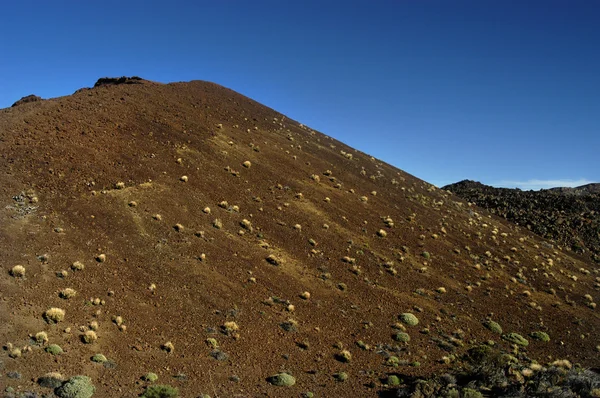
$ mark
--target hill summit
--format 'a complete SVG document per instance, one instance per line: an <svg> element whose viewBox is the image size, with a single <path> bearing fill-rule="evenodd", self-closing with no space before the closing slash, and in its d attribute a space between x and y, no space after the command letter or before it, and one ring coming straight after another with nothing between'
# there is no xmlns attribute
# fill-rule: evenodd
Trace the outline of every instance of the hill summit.
<svg viewBox="0 0 600 398"><path fill-rule="evenodd" d="M0 354L0 384L8 396L111 397L175 397L268 397L431 396L463 396L496 389L575 388L573 380L593 380L577 389L591 394L595 380L586 368L598 366L600 318L596 306L600 284L597 265L576 254L562 250L526 230L317 131L229 89L204 81L164 84L135 79L135 84L100 84L65 97L35 101L0 110L0 337L5 345Z"/></svg>

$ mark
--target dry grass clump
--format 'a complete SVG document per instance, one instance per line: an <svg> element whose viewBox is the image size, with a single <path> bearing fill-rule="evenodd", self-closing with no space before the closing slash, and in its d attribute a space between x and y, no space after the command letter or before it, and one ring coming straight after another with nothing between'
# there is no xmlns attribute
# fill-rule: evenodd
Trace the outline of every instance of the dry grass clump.
<svg viewBox="0 0 600 398"><path fill-rule="evenodd" d="M232 321L227 321L221 326L221 330L227 335L231 335L239 331L239 327L236 322Z"/></svg>
<svg viewBox="0 0 600 398"><path fill-rule="evenodd" d="M115 184L115 188L117 189L121 189L125 188L125 183L123 182L118 182Z"/></svg>
<svg viewBox="0 0 600 398"><path fill-rule="evenodd" d="M213 227L217 229L221 229L223 225L221 219L215 219L213 222Z"/></svg>
<svg viewBox="0 0 600 398"><path fill-rule="evenodd" d="M174 352L174 346L172 342L168 341L169 342L164 343L161 347L162 350L170 354Z"/></svg>
<svg viewBox="0 0 600 398"><path fill-rule="evenodd" d="M48 343L49 339L47 333L43 331L36 333L33 337L36 343L42 345Z"/></svg>
<svg viewBox="0 0 600 398"><path fill-rule="evenodd" d="M305 300L306 300L310 299L311 295L310 292L306 291L302 293L301 292L300 297Z"/></svg>
<svg viewBox="0 0 600 398"><path fill-rule="evenodd" d="M275 266L277 266L281 265L283 261L274 255L272 254L270 254L270 255L266 257L266 261L271 264Z"/></svg>
<svg viewBox="0 0 600 398"><path fill-rule="evenodd" d="M241 164L246 168L250 168L252 164L251 163L250 161L245 161Z"/></svg>
<svg viewBox="0 0 600 398"><path fill-rule="evenodd" d="M85 267L85 266L82 262L78 261L76 261L71 265L71 269L75 271L82 271Z"/></svg>
<svg viewBox="0 0 600 398"><path fill-rule="evenodd" d="M100 263L104 263L106 260L106 256L105 254L101 254L96 257L96 261Z"/></svg>
<svg viewBox="0 0 600 398"><path fill-rule="evenodd" d="M380 237L385 237L387 236L387 232L385 230L381 229L377 232L377 235Z"/></svg>
<svg viewBox="0 0 600 398"><path fill-rule="evenodd" d="M60 308L53 307L53 308L48 309L43 315L44 320L48 323L57 323L63 321L65 317L65 310L64 310Z"/></svg>
<svg viewBox="0 0 600 398"><path fill-rule="evenodd" d="M320 182L320 176L319 176L316 174L312 174L311 177L312 180L316 182Z"/></svg>
<svg viewBox="0 0 600 398"><path fill-rule="evenodd" d="M10 271L10 275L16 278L22 278L25 276L26 270L24 266L20 265L15 265Z"/></svg>
<svg viewBox="0 0 600 398"><path fill-rule="evenodd" d="M176 230L174 231L181 232L185 229L183 225L179 223L175 224L173 228Z"/></svg>
<svg viewBox="0 0 600 398"><path fill-rule="evenodd" d="M335 355L335 357L338 361L346 363L350 362L352 359L352 354L347 350L343 350L341 351Z"/></svg>
<svg viewBox="0 0 600 398"><path fill-rule="evenodd" d="M203 210L204 213L206 214L210 214L211 212L211 211L210 207L205 207Z"/></svg>
<svg viewBox="0 0 600 398"><path fill-rule="evenodd" d="M243 219L240 223L240 224L242 227L243 228L251 232L252 232L253 229L252 224L249 220L245 219Z"/></svg>
<svg viewBox="0 0 600 398"><path fill-rule="evenodd" d="M180 177L180 181L184 182L188 182L188 176L185 175Z"/></svg>
<svg viewBox="0 0 600 398"><path fill-rule="evenodd" d="M71 288L66 288L59 291L59 297L65 299L70 299L76 296L77 292L73 289Z"/></svg>
<svg viewBox="0 0 600 398"><path fill-rule="evenodd" d="M82 342L85 344L91 344L97 341L98 337L95 331L91 330L89 330L85 332L80 336Z"/></svg>

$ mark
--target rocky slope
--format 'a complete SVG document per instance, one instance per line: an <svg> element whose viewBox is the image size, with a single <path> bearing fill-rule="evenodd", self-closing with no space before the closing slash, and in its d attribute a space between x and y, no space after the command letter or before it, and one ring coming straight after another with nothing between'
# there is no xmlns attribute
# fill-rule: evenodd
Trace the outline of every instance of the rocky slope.
<svg viewBox="0 0 600 398"><path fill-rule="evenodd" d="M176 387L181 397L309 397L379 396L402 394L418 378L434 377L469 366L469 358L489 357L480 345L500 350L509 361L500 363L517 382L560 359L587 367L598 367L600 317L596 308L600 285L597 265L550 244L538 236L366 154L349 147L233 91L209 82L161 84L138 79L115 79L65 97L20 104L0 111L0 335L0 385L7 396L111 397L174 396ZM446 386L468 395L469 389L494 387L464 383L465 377ZM420 396L437 396L434 387Z"/></svg>
<svg viewBox="0 0 600 398"><path fill-rule="evenodd" d="M448 185L442 188L452 192L466 200L484 208L491 212L516 224L524 227L564 248L590 257L596 262L600 262L600 184L590 184L574 188L555 188L547 190L533 191L523 191L519 189L496 188L472 181L465 180L457 183Z"/></svg>

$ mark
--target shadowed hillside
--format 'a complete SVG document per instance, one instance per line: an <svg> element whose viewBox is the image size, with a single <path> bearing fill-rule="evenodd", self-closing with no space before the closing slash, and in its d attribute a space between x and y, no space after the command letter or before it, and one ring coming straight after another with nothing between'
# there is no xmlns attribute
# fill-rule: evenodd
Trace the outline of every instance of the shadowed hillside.
<svg viewBox="0 0 600 398"><path fill-rule="evenodd" d="M0 385L9 397L26 392L64 397L129 397L151 394L153 384L178 388L181 397L309 397L384 396L420 377L434 377L469 366L467 351L485 344L515 358L498 365L515 371L515 362L528 366L536 359L542 366L560 359L586 367L598 366L600 317L596 305L600 283L597 265L559 249L531 233L385 163L349 147L229 89L208 82L162 84L136 79L110 79L66 97L24 103L0 111L0 335L4 346L0 354Z"/></svg>
<svg viewBox="0 0 600 398"><path fill-rule="evenodd" d="M496 188L472 181L466 180L441 188L451 191L468 201L487 209L492 213L500 216L518 225L526 227L535 233L567 249L590 257L594 261L600 264L600 184L589 184L574 188L554 188L549 190L531 191L523 191L519 189Z"/></svg>

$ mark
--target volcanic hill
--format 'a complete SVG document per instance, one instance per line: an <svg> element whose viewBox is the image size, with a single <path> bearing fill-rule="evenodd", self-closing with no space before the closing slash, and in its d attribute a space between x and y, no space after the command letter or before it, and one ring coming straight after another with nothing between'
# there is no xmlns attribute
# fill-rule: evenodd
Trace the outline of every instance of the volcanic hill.
<svg viewBox="0 0 600 398"><path fill-rule="evenodd" d="M430 378L465 367L465 353L480 360L488 348L503 351L502 362L517 383L548 366L599 367L600 317L596 308L600 285L598 266L576 254L556 248L538 236L400 170L310 128L227 88L203 81L163 84L133 78L108 80L65 97L27 102L0 111L0 320L0 386L6 396L115 397L171 397L175 387L183 397L347 397L403 394L414 387L418 396L437 396L437 385L422 383L401 389L421 377ZM476 379L466 388L446 374L446 385L465 396L478 386Z"/></svg>
<svg viewBox="0 0 600 398"><path fill-rule="evenodd" d="M441 188L451 191L464 199L488 210L492 213L504 218L518 225L522 226L564 248L590 257L592 261L600 264L600 184L589 184L573 188L562 187L536 191L523 191L519 189L501 188L496 188L473 181L465 180Z"/></svg>

